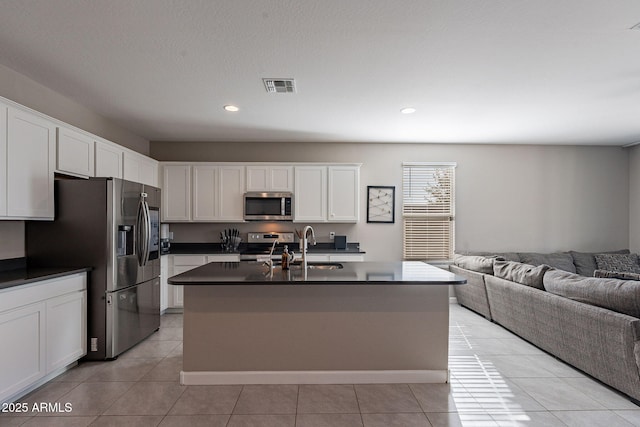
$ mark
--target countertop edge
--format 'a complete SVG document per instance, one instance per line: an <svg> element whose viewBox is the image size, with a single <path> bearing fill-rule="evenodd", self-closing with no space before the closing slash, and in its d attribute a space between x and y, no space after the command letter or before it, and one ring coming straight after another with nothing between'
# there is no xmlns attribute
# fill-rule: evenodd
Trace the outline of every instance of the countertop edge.
<svg viewBox="0 0 640 427"><path fill-rule="evenodd" d="M29 284L40 281L48 280L84 272L88 272L93 269L90 267L83 267L85 268L53 269L46 268L40 269L29 269L14 271L8 271L0 274L0 291ZM32 274L32 276L24 278L12 279L3 282L2 276L11 274L12 273L18 273L18 271L22 271L26 275ZM38 270L42 270L41 274Z"/></svg>

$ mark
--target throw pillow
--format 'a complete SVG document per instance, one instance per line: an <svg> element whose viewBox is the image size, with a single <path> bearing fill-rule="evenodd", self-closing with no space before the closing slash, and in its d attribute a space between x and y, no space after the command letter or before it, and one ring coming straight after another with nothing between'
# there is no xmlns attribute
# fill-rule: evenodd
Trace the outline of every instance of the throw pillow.
<svg viewBox="0 0 640 427"><path fill-rule="evenodd" d="M519 253L520 261L526 264L536 265L535 266L544 264L552 267L558 269L574 273L576 272L575 266L573 262L573 257L567 252L558 252L556 253Z"/></svg>
<svg viewBox="0 0 640 427"><path fill-rule="evenodd" d="M598 269L603 270L622 272L640 273L640 265L637 254L596 254L594 256L596 263Z"/></svg>
<svg viewBox="0 0 640 427"><path fill-rule="evenodd" d="M544 273L552 267L545 265L534 266L517 262L496 260L493 265L494 272L494 276L521 284L539 289L544 291L543 279Z"/></svg>
<svg viewBox="0 0 640 427"><path fill-rule="evenodd" d="M614 278L626 280L633 280L640 281L640 273L622 272L603 270L595 270L593 277L600 278Z"/></svg>
<svg viewBox="0 0 640 427"><path fill-rule="evenodd" d="M569 251L573 259L576 270L577 273L584 276L592 276L597 267L594 255L602 253L609 254L628 254L631 252L627 249L623 249L621 250L611 251L587 252L583 252Z"/></svg>

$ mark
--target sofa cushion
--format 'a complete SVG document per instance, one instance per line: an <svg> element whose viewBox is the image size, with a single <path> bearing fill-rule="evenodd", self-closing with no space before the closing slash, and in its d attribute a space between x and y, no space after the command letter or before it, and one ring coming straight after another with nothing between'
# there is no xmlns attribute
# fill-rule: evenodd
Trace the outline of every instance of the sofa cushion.
<svg viewBox="0 0 640 427"><path fill-rule="evenodd" d="M594 256L598 269L611 271L624 272L640 273L640 265L637 254L596 254Z"/></svg>
<svg viewBox="0 0 640 427"><path fill-rule="evenodd" d="M577 273L584 276L593 276L594 272L598 267L597 267L594 255L602 253L605 254L628 254L631 252L627 249L622 249L624 250L596 252L592 253L584 252L569 251L572 257Z"/></svg>
<svg viewBox="0 0 640 427"><path fill-rule="evenodd" d="M465 255L455 254L453 261L454 265L464 269L478 272L486 274L493 274L493 265L495 258L475 255Z"/></svg>
<svg viewBox="0 0 640 427"><path fill-rule="evenodd" d="M544 276L543 281L546 291L561 296L584 303L605 308L635 317L640 317L640 281L628 281L617 279L586 277L559 270L550 270Z"/></svg>
<svg viewBox="0 0 640 427"><path fill-rule="evenodd" d="M475 252L469 254L477 255L494 258L507 260L508 261L514 261L519 262L520 260L518 253L512 252Z"/></svg>
<svg viewBox="0 0 640 427"><path fill-rule="evenodd" d="M602 278L614 278L626 280L633 280L640 281L640 273L624 272L613 271L603 270L598 270L600 269L594 271L593 277Z"/></svg>
<svg viewBox="0 0 640 427"><path fill-rule="evenodd" d="M519 253L520 261L527 264L536 265L540 265L545 264L554 268L570 272L575 273L576 269L571 254L567 252L559 252L555 253L551 253L547 254L543 253Z"/></svg>
<svg viewBox="0 0 640 427"><path fill-rule="evenodd" d="M494 276L511 281L539 289L544 290L543 277L546 271L551 268L547 265L534 266L517 262L496 260L493 265Z"/></svg>

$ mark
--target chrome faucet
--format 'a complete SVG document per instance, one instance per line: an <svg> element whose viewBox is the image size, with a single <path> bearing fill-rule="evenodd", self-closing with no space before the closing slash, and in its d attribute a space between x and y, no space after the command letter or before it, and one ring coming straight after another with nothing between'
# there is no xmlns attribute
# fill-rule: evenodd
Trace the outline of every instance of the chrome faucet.
<svg viewBox="0 0 640 427"><path fill-rule="evenodd" d="M307 268L307 237L309 230L311 233L311 244L316 246L316 241L314 231L311 226L308 225L304 227L302 234L303 241L302 250L302 267L306 272Z"/></svg>
<svg viewBox="0 0 640 427"><path fill-rule="evenodd" d="M276 245L279 243L278 240L274 240L269 254L269 258L268 261L265 262L266 266L267 264L272 272L273 269L273 260L272 256Z"/></svg>

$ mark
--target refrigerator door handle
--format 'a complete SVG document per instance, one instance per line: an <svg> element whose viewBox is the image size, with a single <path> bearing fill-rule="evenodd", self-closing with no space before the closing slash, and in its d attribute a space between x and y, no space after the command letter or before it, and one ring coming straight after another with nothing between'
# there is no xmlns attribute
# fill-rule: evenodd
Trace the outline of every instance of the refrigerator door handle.
<svg viewBox="0 0 640 427"><path fill-rule="evenodd" d="M138 209L138 214L137 221L138 225L137 254L138 262L140 266L145 266L149 260L150 250L151 229L149 208L146 199L147 194L142 192Z"/></svg>

